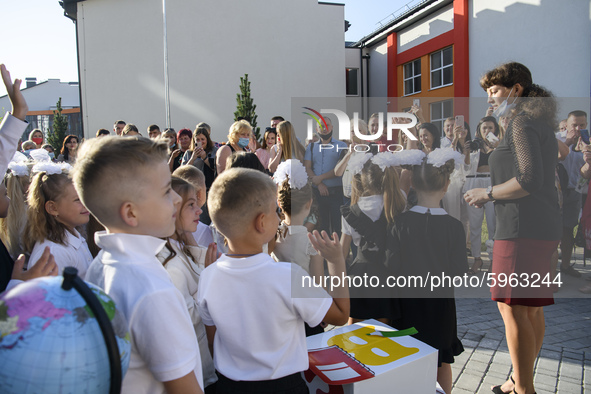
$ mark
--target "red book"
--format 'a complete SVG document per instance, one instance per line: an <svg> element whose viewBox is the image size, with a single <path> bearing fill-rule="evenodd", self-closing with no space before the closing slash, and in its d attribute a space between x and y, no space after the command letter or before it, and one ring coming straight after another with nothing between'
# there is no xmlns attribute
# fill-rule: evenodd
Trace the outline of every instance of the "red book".
<svg viewBox="0 0 591 394"><path fill-rule="evenodd" d="M314 349L308 351L309 361L309 367L311 371L329 385L342 385L357 382L374 377L375 373L348 353L337 346L334 345L326 348Z"/></svg>

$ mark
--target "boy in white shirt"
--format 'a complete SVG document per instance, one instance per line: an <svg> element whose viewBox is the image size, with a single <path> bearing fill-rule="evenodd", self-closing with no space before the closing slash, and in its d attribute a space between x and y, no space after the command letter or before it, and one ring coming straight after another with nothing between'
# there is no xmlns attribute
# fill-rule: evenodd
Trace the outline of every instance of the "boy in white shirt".
<svg viewBox="0 0 591 394"><path fill-rule="evenodd" d="M95 234L95 242L102 249L87 271L86 280L99 286L112 297L127 319L132 342L130 365L122 384L122 393L202 393L203 382L198 344L184 300L172 283L165 269L156 257L166 242L160 238L172 235L175 229L176 206L182 199L171 188L171 177L167 162L168 149L165 143L137 137L121 138L108 136L87 141L81 147L74 172L74 183L82 202L107 230Z"/></svg>
<svg viewBox="0 0 591 394"><path fill-rule="evenodd" d="M313 327L323 322L339 325L345 324L349 315L348 289L340 288L334 300L321 288L305 288L306 298L295 298L291 294L308 274L296 264L276 262L267 254L262 253L264 246L275 236L279 223L276 188L270 177L256 170L241 168L232 168L219 175L209 191L208 204L215 227L227 238L229 251L202 272L197 298L200 312L205 325L216 368L219 374L217 393L253 392L260 393L274 392L307 393L307 388L300 373L309 367L305 337L304 321ZM344 259L335 233L332 240L327 235L315 233L315 237L311 237L313 244L328 261L329 274L340 276L344 271Z"/></svg>

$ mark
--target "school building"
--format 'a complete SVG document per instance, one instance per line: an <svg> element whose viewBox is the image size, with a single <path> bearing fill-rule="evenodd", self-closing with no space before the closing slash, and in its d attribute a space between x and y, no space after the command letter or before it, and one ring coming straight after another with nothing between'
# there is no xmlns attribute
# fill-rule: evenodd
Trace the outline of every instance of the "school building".
<svg viewBox="0 0 591 394"><path fill-rule="evenodd" d="M71 134L82 137L82 128L80 112L80 92L78 82L62 82L58 79L50 79L38 82L36 78L32 77L25 79L26 87L22 89L22 93L26 100L29 108L26 119L29 124L27 128L21 137L22 141L26 141L30 132L36 128L40 129L47 137L47 132L53 128L53 111L55 111L57 102L61 98L62 115L66 117L68 124L67 134ZM12 107L8 95L0 96L0 118Z"/></svg>
<svg viewBox="0 0 591 394"><path fill-rule="evenodd" d="M558 1L548 0L425 0L414 5L374 32L347 46L346 65L347 84L347 98L358 98L366 119L371 113L408 109L418 97L426 118L441 127L444 118L463 114L473 128L486 111L486 95L479 84L480 77L488 70L507 61L516 61L525 64L532 72L534 82L549 89L559 98L561 119L572 109L588 110L591 86L591 0Z"/></svg>
<svg viewBox="0 0 591 394"><path fill-rule="evenodd" d="M406 109L418 98L426 118L439 126L448 116L461 115L474 127L487 108L486 95L479 85L479 79L484 72L506 61L519 61L530 68L535 82L548 88L561 100L559 116L563 117L572 109L588 110L591 87L591 0L413 0L403 12L355 43L344 43L344 5L313 0L227 0L222 4L214 0L63 0L64 14L76 22L83 127L85 135L92 136L98 128L111 129L113 121L120 119L136 124L143 134L152 122L166 128L167 122L177 130L204 121L212 126L214 139L223 141L232 122L241 75L248 74L260 128L264 128L274 114L289 117L295 113L291 103L294 97L341 97L366 120L374 112L398 111Z"/></svg>

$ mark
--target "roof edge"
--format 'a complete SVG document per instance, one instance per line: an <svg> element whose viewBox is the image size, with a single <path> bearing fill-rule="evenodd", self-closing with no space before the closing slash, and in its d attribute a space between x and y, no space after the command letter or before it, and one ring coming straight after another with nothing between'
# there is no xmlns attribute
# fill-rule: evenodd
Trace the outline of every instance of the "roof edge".
<svg viewBox="0 0 591 394"><path fill-rule="evenodd" d="M328 2L318 1L318 4L323 5L339 6L343 6L344 8L345 4L343 3L338 3Z"/></svg>
<svg viewBox="0 0 591 394"><path fill-rule="evenodd" d="M356 47L361 47L365 46L367 42L376 40L379 36L387 34L395 26L415 15L438 3L440 3L438 7L433 7L425 16L427 16L454 1L452 0L425 0L396 18L395 18L384 26L381 27L357 41L353 46ZM400 28L406 27L404 25Z"/></svg>
<svg viewBox="0 0 591 394"><path fill-rule="evenodd" d="M59 2L60 6L64 9L64 16L74 21L78 20L77 19L77 3L85 0L62 0L60 1Z"/></svg>

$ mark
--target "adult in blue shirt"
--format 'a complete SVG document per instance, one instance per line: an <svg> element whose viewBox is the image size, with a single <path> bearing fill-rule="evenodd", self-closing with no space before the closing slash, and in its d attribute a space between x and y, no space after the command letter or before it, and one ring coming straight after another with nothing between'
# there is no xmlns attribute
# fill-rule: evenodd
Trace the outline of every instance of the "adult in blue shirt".
<svg viewBox="0 0 591 394"><path fill-rule="evenodd" d="M341 220L340 207L343 201L342 181L340 176L336 176L334 169L339 160L346 154L348 148L346 143L332 138L333 130L332 123L328 117L325 117L327 127L317 127L317 133L320 138L320 142L312 142L307 146L304 158L304 164L308 174L313 184L314 197L318 205L319 218L318 231L325 230L329 234L336 232L340 238L341 228Z"/></svg>

